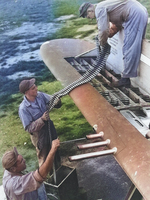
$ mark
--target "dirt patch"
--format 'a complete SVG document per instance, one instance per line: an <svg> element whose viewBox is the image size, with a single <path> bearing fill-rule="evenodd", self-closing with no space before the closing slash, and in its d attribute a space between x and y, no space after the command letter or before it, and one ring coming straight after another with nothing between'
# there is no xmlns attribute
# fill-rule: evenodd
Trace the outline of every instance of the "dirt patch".
<svg viewBox="0 0 150 200"><path fill-rule="evenodd" d="M84 25L83 27L78 29L77 32L86 31L92 30L96 30L97 29L97 25Z"/></svg>

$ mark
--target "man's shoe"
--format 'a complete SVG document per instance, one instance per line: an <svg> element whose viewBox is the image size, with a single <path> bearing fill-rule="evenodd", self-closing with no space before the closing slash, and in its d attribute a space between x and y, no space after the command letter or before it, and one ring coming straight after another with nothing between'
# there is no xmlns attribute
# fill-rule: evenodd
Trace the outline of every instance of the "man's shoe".
<svg viewBox="0 0 150 200"><path fill-rule="evenodd" d="M130 88L131 86L130 78L121 78L120 80L111 84L113 87L118 87L116 88L123 87Z"/></svg>

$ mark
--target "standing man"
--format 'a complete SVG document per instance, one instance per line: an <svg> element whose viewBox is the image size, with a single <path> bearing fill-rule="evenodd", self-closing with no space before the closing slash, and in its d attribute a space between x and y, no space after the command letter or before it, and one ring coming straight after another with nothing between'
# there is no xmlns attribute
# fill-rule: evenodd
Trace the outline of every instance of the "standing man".
<svg viewBox="0 0 150 200"><path fill-rule="evenodd" d="M50 133L51 135L51 139L54 140L58 137L57 136L56 130L53 123L50 119L49 117L48 106L51 96L42 92L38 92L37 86L35 84L35 79L33 78L29 80L24 80L20 82L19 88L20 92L24 94L24 98L22 102L19 107L19 116L21 120L25 130L29 132L30 134L31 140L33 144L36 148L38 160L39 162L39 166L41 166L45 160L48 154L51 147L50 140ZM59 100L55 107L58 108L61 106L61 100Z"/></svg>
<svg viewBox="0 0 150 200"><path fill-rule="evenodd" d="M124 39L123 50L124 70L122 73L122 77L119 81L114 83L113 86L117 87L121 87L123 86L127 88L131 86L130 77L137 77L137 69L139 64L141 53L142 41L145 36L148 18L148 14L146 8L139 3L138 1L134 0L106 0L101 2L96 5L89 3L84 3L80 6L79 10L80 14L80 17L87 18L91 19L96 18L98 27L98 35L101 47L106 43L108 38L111 37L123 28L124 30Z"/></svg>
<svg viewBox="0 0 150 200"><path fill-rule="evenodd" d="M53 166L54 157L58 147L59 147L60 143L58 139L52 141L52 146L50 151L45 161L41 167L37 170L36 171L25 174L22 171L26 169L26 164L24 159L22 155L18 154L17 150L14 146L14 149L5 153L2 158L2 164L5 169L3 179L3 184L5 195L6 193L7 200L47 200L47 197L45 189L43 182L46 178L47 175L52 168Z"/></svg>

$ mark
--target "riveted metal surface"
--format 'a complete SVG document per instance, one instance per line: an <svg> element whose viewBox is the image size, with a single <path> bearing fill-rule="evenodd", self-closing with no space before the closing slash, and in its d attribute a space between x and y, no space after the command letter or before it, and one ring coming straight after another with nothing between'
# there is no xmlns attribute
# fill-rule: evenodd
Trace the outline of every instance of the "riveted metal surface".
<svg viewBox="0 0 150 200"><path fill-rule="evenodd" d="M149 141L144 138L135 127L134 127L112 106L107 102L105 98L100 95L97 90L92 87L89 83L87 83L72 90L69 95L73 100L77 106L81 111L91 126L98 125L97 132L103 131L104 133L103 140L110 139L111 141L109 146L110 148L117 147L117 152L114 156L123 169L141 193L146 200L150 200L150 185L149 187L150 179L150 145ZM67 85L71 83L80 77L77 71L73 69L71 65L64 60L65 57L74 56L78 55L84 51L87 51L93 48L93 44L79 40L67 39L63 39L61 40L56 40L48 42L42 45L41 52L43 59L45 63L49 68L57 79L61 81L63 85Z"/></svg>

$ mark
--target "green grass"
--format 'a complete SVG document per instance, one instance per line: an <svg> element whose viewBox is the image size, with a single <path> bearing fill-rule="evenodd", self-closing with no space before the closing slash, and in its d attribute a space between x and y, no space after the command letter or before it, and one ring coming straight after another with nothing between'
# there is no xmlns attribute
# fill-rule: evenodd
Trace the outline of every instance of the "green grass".
<svg viewBox="0 0 150 200"><path fill-rule="evenodd" d="M60 1L55 2L55 3L52 10L53 10L55 17L56 18L60 17L61 16L67 15L78 14L78 7L79 7L76 1L64 0Z"/></svg>
<svg viewBox="0 0 150 200"><path fill-rule="evenodd" d="M93 20L79 18L79 11L78 13L79 4L77 7L77 3L74 3L76 2L65 0L67 1L58 2L57 9L55 9L55 16L58 17L62 15L67 15L74 14L74 18L70 19L72 20L67 20L62 29L56 32L55 34L48 37L47 36L47 40L63 38L76 38L76 36L79 36L80 39L82 39L89 36L95 31L97 31L98 34L98 31L96 27L95 30L83 31L80 32L77 30L85 25L95 25L97 24L95 19ZM139 2L147 8L149 14L150 16L150 5L148 1L146 0L139 0ZM146 37L149 41L150 39L150 24L148 24L146 33ZM68 6L65 6L66 5Z"/></svg>
<svg viewBox="0 0 150 200"><path fill-rule="evenodd" d="M146 7L148 12L150 18L150 2L146 0L138 0L140 3ZM150 24L148 24L146 34L146 39L150 40Z"/></svg>
<svg viewBox="0 0 150 200"><path fill-rule="evenodd" d="M56 31L56 33L52 35L49 36L48 35L46 40L58 39L63 38L75 38L80 35L80 39L84 39L82 38L90 36L93 32L97 30L98 29L86 31L80 31L80 32L77 30L85 25L90 25L88 26L95 25L96 25L96 20L92 20L84 19L76 17L76 18L68 20L67 21L61 29L61 30Z"/></svg>
<svg viewBox="0 0 150 200"><path fill-rule="evenodd" d="M148 24L146 32L146 39L150 40L150 24Z"/></svg>

